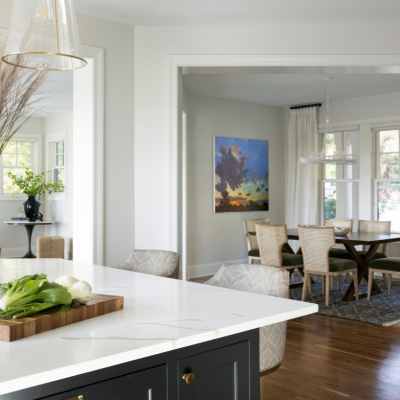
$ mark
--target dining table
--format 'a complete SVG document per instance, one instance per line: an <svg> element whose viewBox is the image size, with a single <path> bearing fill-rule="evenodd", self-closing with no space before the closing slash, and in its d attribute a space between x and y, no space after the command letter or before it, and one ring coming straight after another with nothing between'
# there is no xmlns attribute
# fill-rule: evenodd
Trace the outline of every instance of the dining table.
<svg viewBox="0 0 400 400"><path fill-rule="evenodd" d="M368 269L370 261L377 257L376 256L380 246L391 243L400 242L400 233L378 233L356 232L352 232L345 234L336 234L336 243L343 244L346 249L352 258L357 264L359 284L363 278L368 282ZM343 296L343 301L349 301L354 300L354 283L352 282ZM288 229L288 240L299 240L298 229ZM380 289L374 280L372 294L376 294L380 293ZM361 252L357 247L361 246L362 250Z"/></svg>

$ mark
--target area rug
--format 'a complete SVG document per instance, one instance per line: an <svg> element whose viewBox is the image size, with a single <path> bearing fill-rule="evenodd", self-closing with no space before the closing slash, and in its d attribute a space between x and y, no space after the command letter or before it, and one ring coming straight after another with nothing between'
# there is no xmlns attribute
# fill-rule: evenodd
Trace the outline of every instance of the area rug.
<svg viewBox="0 0 400 400"><path fill-rule="evenodd" d="M329 307L325 306L321 288L321 280L315 278L312 288L313 295L306 300L319 304L319 313L327 316L355 320L385 327L400 324L400 282L393 282L391 296L387 295L386 289L382 280L376 281L382 290L382 293L371 297L371 301L368 301L366 297L356 301L344 302L342 298L350 282L344 280L334 283L334 288L331 292L331 304ZM301 299L301 294L302 288L291 289L291 297L294 299ZM360 293L367 293L367 285L363 283L360 287Z"/></svg>

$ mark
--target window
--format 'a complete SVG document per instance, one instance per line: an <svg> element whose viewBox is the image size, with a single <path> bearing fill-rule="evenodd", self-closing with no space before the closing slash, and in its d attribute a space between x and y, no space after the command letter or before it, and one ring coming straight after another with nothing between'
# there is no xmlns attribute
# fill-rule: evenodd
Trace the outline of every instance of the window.
<svg viewBox="0 0 400 400"><path fill-rule="evenodd" d="M322 202L321 209L322 213L321 220L325 220L338 218L342 219L353 218L358 218L358 178L359 174L358 167L358 163L352 164L325 163L322 168ZM349 132L340 132L326 133L322 134L322 150L326 156L332 156L338 153L343 153L357 157L359 152L359 135L358 131L351 131Z"/></svg>
<svg viewBox="0 0 400 400"><path fill-rule="evenodd" d="M376 136L377 140L377 147L376 180L375 185L376 191L375 195L376 201L376 214L378 220L392 221L392 230L396 232L400 232L400 129L379 129Z"/></svg>
<svg viewBox="0 0 400 400"><path fill-rule="evenodd" d="M64 184L64 164L65 160L64 151L64 141L59 141L49 142L48 155L49 181L58 182Z"/></svg>
<svg viewBox="0 0 400 400"><path fill-rule="evenodd" d="M17 138L10 141L2 154L0 166L0 193L7 195L16 194L20 193L19 189L14 186L8 176L9 171L18 175L23 175L25 168L36 170L37 151L36 140L32 139Z"/></svg>

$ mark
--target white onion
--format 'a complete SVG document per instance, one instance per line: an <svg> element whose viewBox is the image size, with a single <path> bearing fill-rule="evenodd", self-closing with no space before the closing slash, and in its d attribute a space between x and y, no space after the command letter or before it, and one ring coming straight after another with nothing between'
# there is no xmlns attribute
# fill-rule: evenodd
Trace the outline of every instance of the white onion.
<svg viewBox="0 0 400 400"><path fill-rule="evenodd" d="M77 281L70 287L68 289L73 299L78 301L81 303L86 304L92 297L92 289L89 283L85 281Z"/></svg>
<svg viewBox="0 0 400 400"><path fill-rule="evenodd" d="M62 276L56 279L55 282L60 285L63 286L68 289L74 285L76 283L80 281L76 278L72 276L64 275L66 276Z"/></svg>

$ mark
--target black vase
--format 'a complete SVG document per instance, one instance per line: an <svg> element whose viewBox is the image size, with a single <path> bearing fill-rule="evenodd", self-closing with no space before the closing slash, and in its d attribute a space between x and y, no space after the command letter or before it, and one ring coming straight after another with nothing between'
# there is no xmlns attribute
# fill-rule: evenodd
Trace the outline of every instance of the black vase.
<svg viewBox="0 0 400 400"><path fill-rule="evenodd" d="M37 199L33 196L29 196L27 200L24 203L24 207L25 215L28 219L28 220L33 222L38 220L40 215L39 208L40 210L40 202L36 200Z"/></svg>

